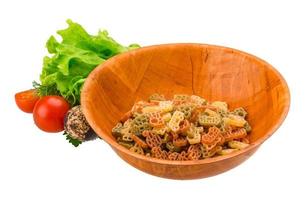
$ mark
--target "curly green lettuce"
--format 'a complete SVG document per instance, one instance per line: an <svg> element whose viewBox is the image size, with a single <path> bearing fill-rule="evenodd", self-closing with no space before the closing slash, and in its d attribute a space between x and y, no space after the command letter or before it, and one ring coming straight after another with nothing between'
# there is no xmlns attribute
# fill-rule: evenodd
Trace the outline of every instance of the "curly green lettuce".
<svg viewBox="0 0 307 200"><path fill-rule="evenodd" d="M70 20L67 20L68 25L67 29L56 31L62 37L62 41L59 43L53 35L48 40L46 44L50 56L44 56L42 74L41 72L40 79L41 83L38 87L38 91L41 91L41 95L51 95L47 93L50 91L59 94L69 101L73 105L80 104L80 95L82 86L89 73L98 65L102 63L107 59L118 54L140 47L138 44L132 44L127 47L117 43L114 39L109 36L107 31L99 31L97 35L91 35L80 25Z"/></svg>

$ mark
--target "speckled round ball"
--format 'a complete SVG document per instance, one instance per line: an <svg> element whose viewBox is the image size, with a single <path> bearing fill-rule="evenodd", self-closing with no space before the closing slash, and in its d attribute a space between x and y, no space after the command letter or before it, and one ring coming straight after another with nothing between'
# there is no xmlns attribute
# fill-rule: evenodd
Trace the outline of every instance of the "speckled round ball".
<svg viewBox="0 0 307 200"><path fill-rule="evenodd" d="M86 140L87 134L91 129L91 128L86 120L86 119L81 110L81 106L79 105L80 106L76 106L69 110L66 116L65 120L65 124L64 128L67 133L68 134L73 138L82 141Z"/></svg>

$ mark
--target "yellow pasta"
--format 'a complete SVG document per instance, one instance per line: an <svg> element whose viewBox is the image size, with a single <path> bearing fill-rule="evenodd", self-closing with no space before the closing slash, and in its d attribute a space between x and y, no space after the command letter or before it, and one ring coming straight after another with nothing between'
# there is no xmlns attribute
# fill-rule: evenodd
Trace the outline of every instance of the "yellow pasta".
<svg viewBox="0 0 307 200"><path fill-rule="evenodd" d="M218 126L221 122L221 118L217 116L212 116L203 115L199 116L198 122L202 125L205 126Z"/></svg>
<svg viewBox="0 0 307 200"><path fill-rule="evenodd" d="M137 144L134 145L134 146L129 149L131 151L138 154L144 155L144 151L142 147Z"/></svg>
<svg viewBox="0 0 307 200"><path fill-rule="evenodd" d="M227 155L234 152L238 151L238 149L223 149L219 151L217 151L218 156L219 155Z"/></svg>
<svg viewBox="0 0 307 200"><path fill-rule="evenodd" d="M122 140L128 142L134 141L133 140L131 136L132 134L130 130L132 125L132 119L128 119L124 124L121 130L120 131L121 135L122 133Z"/></svg>
<svg viewBox="0 0 307 200"><path fill-rule="evenodd" d="M167 126L163 126L161 127L154 127L152 131L157 134L160 135L166 135L164 134L170 131L170 128Z"/></svg>
<svg viewBox="0 0 307 200"><path fill-rule="evenodd" d="M187 132L187 139L190 145L191 144L195 144L200 143L201 139L201 130L203 129L200 129L193 124L192 124Z"/></svg>
<svg viewBox="0 0 307 200"><path fill-rule="evenodd" d="M164 113L170 112L174 109L173 102L171 101L159 101L157 105L148 105L143 107L142 109L142 113L146 114L149 113L153 113L157 112Z"/></svg>
<svg viewBox="0 0 307 200"><path fill-rule="evenodd" d="M197 128L199 133L200 133L204 132L204 128L202 126L200 127L195 127Z"/></svg>
<svg viewBox="0 0 307 200"><path fill-rule="evenodd" d="M161 113L165 113L173 111L174 108L173 103L172 101L160 101L159 103L160 111Z"/></svg>
<svg viewBox="0 0 307 200"><path fill-rule="evenodd" d="M205 109L204 113L210 116L215 117L219 117L219 114L216 112L212 110L207 108L208 109Z"/></svg>
<svg viewBox="0 0 307 200"><path fill-rule="evenodd" d="M201 134L197 132L196 131L191 139L188 135L187 137L187 141L188 139L189 144L196 144L200 143L201 139Z"/></svg>
<svg viewBox="0 0 307 200"><path fill-rule="evenodd" d="M167 142L171 141L172 138L171 138L169 134L168 134L170 130L167 132L163 134L165 135L162 135L162 141L163 143L167 143ZM156 132L156 134L157 134L157 133Z"/></svg>
<svg viewBox="0 0 307 200"><path fill-rule="evenodd" d="M228 104L225 102L219 101L215 101L211 103L212 106L217 107L217 108L227 112L228 110Z"/></svg>
<svg viewBox="0 0 307 200"><path fill-rule="evenodd" d="M228 124L228 126L243 127L244 127L245 123L246 125L246 120L239 116L233 115L228 115L228 117L223 118L223 121L227 127Z"/></svg>
<svg viewBox="0 0 307 200"><path fill-rule="evenodd" d="M132 136L131 138L132 134L130 131L127 131L123 129L122 138L123 141L129 142L133 141L133 140Z"/></svg>
<svg viewBox="0 0 307 200"><path fill-rule="evenodd" d="M191 102L199 106L206 105L207 103L207 101L203 98L196 95L191 95L190 100Z"/></svg>
<svg viewBox="0 0 307 200"><path fill-rule="evenodd" d="M207 159L219 155L227 155L245 148L249 145L248 132L251 132L251 127L245 118L248 113L242 108L237 108L232 111L228 110L227 102L217 101L209 103L203 98L195 95L175 95L172 100L165 99L163 95L155 94L150 97L148 101L139 101L133 106L132 110L127 112L123 117L118 120L120 121L112 130L112 134L118 143L135 153L159 159L164 159L181 161Z"/></svg>
<svg viewBox="0 0 307 200"><path fill-rule="evenodd" d="M129 127L130 128L132 124L133 119L132 121L132 119L129 119L125 121L123 125L123 128L125 128Z"/></svg>
<svg viewBox="0 0 307 200"><path fill-rule="evenodd" d="M147 106L142 109L142 113L147 114L147 113L151 113L160 112L161 110L162 109L158 106Z"/></svg>
<svg viewBox="0 0 307 200"><path fill-rule="evenodd" d="M249 146L250 145L242 142L241 142L233 140L234 141L229 141L228 144L229 147L231 148L240 150L245 148Z"/></svg>
<svg viewBox="0 0 307 200"><path fill-rule="evenodd" d="M162 120L163 118L164 122L169 122L171 120L172 114L168 112L162 115Z"/></svg>
<svg viewBox="0 0 307 200"><path fill-rule="evenodd" d="M168 126L171 130L171 131L175 132L179 131L180 127L180 122L184 120L184 113L183 113L179 111L175 111L171 118L172 119L168 122Z"/></svg>

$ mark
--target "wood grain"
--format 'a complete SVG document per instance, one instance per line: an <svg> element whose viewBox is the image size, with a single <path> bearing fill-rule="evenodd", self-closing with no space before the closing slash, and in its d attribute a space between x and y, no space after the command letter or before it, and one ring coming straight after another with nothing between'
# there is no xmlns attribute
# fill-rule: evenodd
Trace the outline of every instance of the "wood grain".
<svg viewBox="0 0 307 200"><path fill-rule="evenodd" d="M162 177L177 179L191 179L212 176L228 170L238 165L251 156L262 143L277 130L287 115L290 103L290 95L286 82L276 69L264 61L252 55L230 48L200 44L168 44L141 48L112 58L99 66L88 77L82 90L81 103L83 111L89 123L99 136L109 144L119 156L133 166L145 172ZM225 156L197 161L165 161L134 154L118 144L111 135L111 129L119 120L133 105L138 100L147 98L153 93L160 93L168 97L179 93L200 95L210 101L219 100L228 102L231 108L242 106L249 112L248 119L253 129L250 135L252 144L247 149Z"/></svg>

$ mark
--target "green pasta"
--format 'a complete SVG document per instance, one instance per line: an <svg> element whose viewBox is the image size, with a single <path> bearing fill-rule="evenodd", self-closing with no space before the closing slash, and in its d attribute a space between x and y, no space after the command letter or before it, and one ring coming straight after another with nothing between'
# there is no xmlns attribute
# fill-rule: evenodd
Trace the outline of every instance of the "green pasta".
<svg viewBox="0 0 307 200"><path fill-rule="evenodd" d="M133 133L136 135L141 135L144 130L149 130L151 128L149 122L149 118L145 115L139 115L132 120L131 131Z"/></svg>
<svg viewBox="0 0 307 200"><path fill-rule="evenodd" d="M164 96L165 95L161 95L156 93L154 94L153 94L149 97L149 101L165 101L166 100Z"/></svg>
<svg viewBox="0 0 307 200"><path fill-rule="evenodd" d="M230 111L226 102L218 101L210 103L203 98L196 95L187 95L183 94L175 95L172 100L168 100L162 95L158 94L154 94L149 97L148 101L142 101L136 102L131 111L131 115L121 118L121 122L117 123L112 130L112 134L118 143L126 148L133 153L158 159L180 161L206 159L216 156L226 155L245 148L249 145L248 133L252 131L251 127L247 120L247 113L244 108L240 107Z"/></svg>
<svg viewBox="0 0 307 200"><path fill-rule="evenodd" d="M181 150L181 148L176 146L171 142L167 142L166 144L166 148L171 152L180 152Z"/></svg>
<svg viewBox="0 0 307 200"><path fill-rule="evenodd" d="M247 116L247 112L243 109L245 108L240 107L235 109L234 109L232 113L236 115L240 116L244 118Z"/></svg>
<svg viewBox="0 0 307 200"><path fill-rule="evenodd" d="M129 148L133 147L134 144L130 142L120 141L118 141L118 143L128 149L131 149Z"/></svg>
<svg viewBox="0 0 307 200"><path fill-rule="evenodd" d="M119 138L122 134L121 131L123 127L123 124L119 122L120 123L115 124L117 125L112 129L112 135L117 138L118 136Z"/></svg>
<svg viewBox="0 0 307 200"><path fill-rule="evenodd" d="M252 131L252 129L249 123L247 121L244 126L244 128L246 131L248 133Z"/></svg>
<svg viewBox="0 0 307 200"><path fill-rule="evenodd" d="M191 98L190 97L189 95L181 94L176 94L175 96L174 94L173 100L186 101L187 101Z"/></svg>
<svg viewBox="0 0 307 200"><path fill-rule="evenodd" d="M190 104L191 105L187 104L183 104L178 106L177 105L176 110L183 112L181 113L184 113L184 117L185 119L189 119L191 116L192 112L194 108L194 106Z"/></svg>

